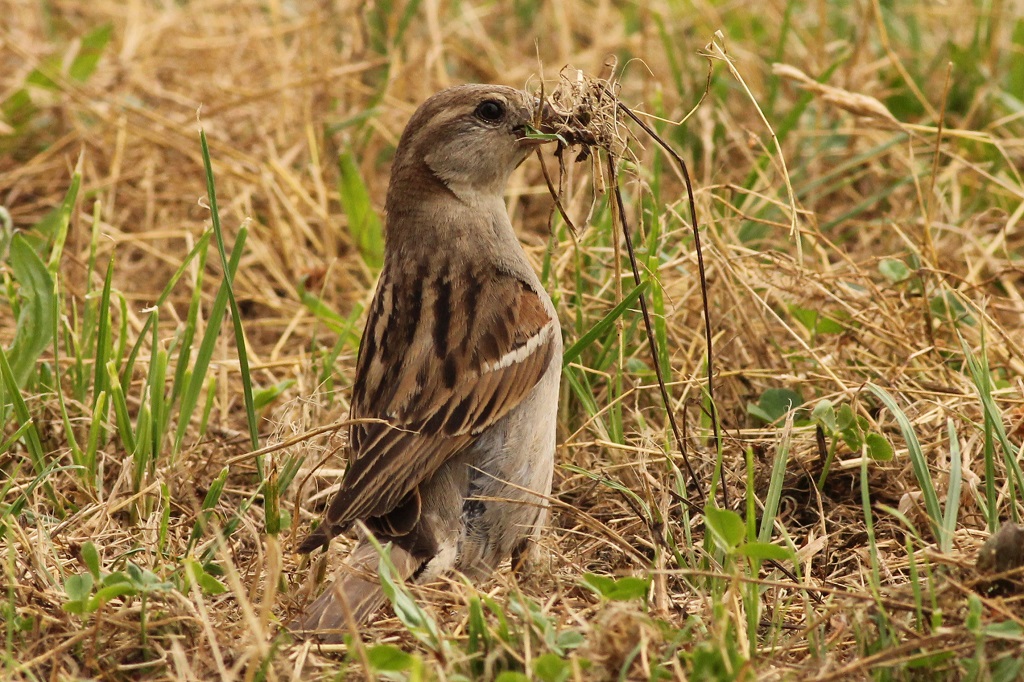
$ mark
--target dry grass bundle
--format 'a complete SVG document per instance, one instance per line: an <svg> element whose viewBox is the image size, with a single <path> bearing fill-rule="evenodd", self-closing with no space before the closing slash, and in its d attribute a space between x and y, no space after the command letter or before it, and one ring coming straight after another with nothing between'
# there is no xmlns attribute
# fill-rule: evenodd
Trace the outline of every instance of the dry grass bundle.
<svg viewBox="0 0 1024 682"><path fill-rule="evenodd" d="M581 70L565 67L560 73L558 82L547 101L554 113L554 117L549 126L568 145L582 147L581 156L577 160L585 159L591 149L600 148L618 159L626 149L626 133L620 117L620 102L614 93L616 86L612 82L588 76Z"/></svg>

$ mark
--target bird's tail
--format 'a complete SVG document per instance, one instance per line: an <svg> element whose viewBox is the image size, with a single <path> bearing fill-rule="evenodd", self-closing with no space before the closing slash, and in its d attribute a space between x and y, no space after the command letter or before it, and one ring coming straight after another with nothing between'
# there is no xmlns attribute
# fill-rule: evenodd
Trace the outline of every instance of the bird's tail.
<svg viewBox="0 0 1024 682"><path fill-rule="evenodd" d="M381 588L378 570L380 558L375 548L365 540L358 544L337 572L333 581L319 597L309 605L291 627L315 636L324 643L340 643L344 635L352 631L352 626L361 626L384 605L386 598ZM390 557L397 573L396 577L404 581L412 577L423 561L402 548L391 544Z"/></svg>

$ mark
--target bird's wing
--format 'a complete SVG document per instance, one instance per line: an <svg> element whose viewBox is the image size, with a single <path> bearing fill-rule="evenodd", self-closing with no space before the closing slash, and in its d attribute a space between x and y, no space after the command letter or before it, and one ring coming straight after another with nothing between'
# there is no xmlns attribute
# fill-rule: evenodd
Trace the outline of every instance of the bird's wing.
<svg viewBox="0 0 1024 682"><path fill-rule="evenodd" d="M325 522L342 529L356 519L385 515L415 491L420 483L523 400L547 370L557 346L557 323L535 290L524 280L506 273L478 271L456 278L449 268L432 281L422 271L401 287L385 280L379 288L363 338L353 396L352 418L379 418L387 423L361 423L350 427L350 461L340 489L329 508ZM412 292L399 301L397 291Z"/></svg>

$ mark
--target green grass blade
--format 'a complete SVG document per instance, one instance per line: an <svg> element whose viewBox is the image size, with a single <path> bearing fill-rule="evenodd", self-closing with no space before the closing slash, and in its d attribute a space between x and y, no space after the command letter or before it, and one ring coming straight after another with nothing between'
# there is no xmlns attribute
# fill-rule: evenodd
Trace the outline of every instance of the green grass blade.
<svg viewBox="0 0 1024 682"><path fill-rule="evenodd" d="M227 279L222 281L209 313L207 327L196 355L190 378L183 388L178 413L178 424L173 451L173 457L179 452L184 435L196 406L215 349L216 343L227 307ZM247 229L241 228L237 237L227 270L233 273L237 268L243 251L247 233Z"/></svg>
<svg viewBox="0 0 1024 682"><path fill-rule="evenodd" d="M45 456L39 434L27 405L22 396L15 376L5 351L0 345L0 380L4 382L6 392L13 407L15 417L20 425L29 426L25 436L26 445L35 471L39 475L46 467Z"/></svg>
<svg viewBox="0 0 1024 682"><path fill-rule="evenodd" d="M206 399L203 410L200 417L200 421L198 429L199 439L205 438L209 420L215 402L216 392L216 375L210 375L207 380L205 389L206 393Z"/></svg>
<svg viewBox="0 0 1024 682"><path fill-rule="evenodd" d="M54 460L47 464L41 440L35 423L17 385L6 354L0 344L0 383L4 384L5 391L12 403L15 417L20 425L16 433L20 433L24 440L38 481L43 481L44 490L48 498L57 512L62 514L62 507L58 502L52 486L46 479L48 466L55 466L58 462ZM9 447L16 441L12 438L5 447Z"/></svg>
<svg viewBox="0 0 1024 682"><path fill-rule="evenodd" d="M200 138L206 175L208 197L210 204L211 218L224 278L223 289L226 293L230 307L244 400L250 437L250 444L253 450L259 449L259 439L258 424L255 412L251 379L244 330L241 317L233 289L233 281L234 271L229 268L228 257L219 216L211 158L205 131L200 129ZM257 466L262 477L262 459L257 457ZM241 241L243 228L239 232L238 241Z"/></svg>
<svg viewBox="0 0 1024 682"><path fill-rule="evenodd" d="M567 366L574 361L597 339L607 334L614 324L624 313L650 286L650 280L646 280L635 287L623 297L623 300L604 316L600 321L584 334L563 353L563 367Z"/></svg>
<svg viewBox="0 0 1024 682"><path fill-rule="evenodd" d="M983 448L985 467L985 504L979 506L987 512L986 516L987 526L990 533L995 533L999 526L998 504L999 498L997 482L995 446L993 432L988 415L984 416L984 450Z"/></svg>
<svg viewBox="0 0 1024 682"><path fill-rule="evenodd" d="M105 431L105 427L108 411L108 396L107 392L101 392L97 397L91 418L83 462L93 489L97 488L98 482L97 478L96 457L102 435Z"/></svg>
<svg viewBox="0 0 1024 682"><path fill-rule="evenodd" d="M14 341L7 355L15 385L20 389L26 387L40 355L49 345L55 324L52 319L54 308L53 302L54 286L52 276L34 249L21 234L15 234L11 241L9 263L15 280L20 285L18 292L22 302L17 318Z"/></svg>
<svg viewBox="0 0 1024 682"><path fill-rule="evenodd" d="M53 237L53 244L47 266L49 271L54 275L59 271L61 258L66 240L71 219L77 200L82 178L81 174L82 158L80 155L69 188L56 214L56 227Z"/></svg>
<svg viewBox="0 0 1024 682"><path fill-rule="evenodd" d="M155 349L151 362L149 385L149 403L153 422L152 431L152 451L154 457L158 457L162 449L169 410L166 399L166 378L168 362L168 354L166 350L158 347L154 344Z"/></svg>
<svg viewBox="0 0 1024 682"><path fill-rule="evenodd" d="M416 601L405 585L400 574L395 567L390 557L390 543L383 547L372 534L368 533L366 537L379 555L378 571L382 590L394 608L395 613L411 635L434 652L443 655L449 651L449 643L441 632L436 622Z"/></svg>
<svg viewBox="0 0 1024 682"><path fill-rule="evenodd" d="M196 542L205 532L212 511L220 501L230 470L228 466L224 466L216 478L212 481L202 504L201 510L194 524L187 548L187 552L190 553Z"/></svg>
<svg viewBox="0 0 1024 682"><path fill-rule="evenodd" d="M109 392L110 400L114 408L115 419L117 426L117 431L125 451L133 454L136 449L136 435L131 420L122 385L118 379L117 368L114 361L109 361L106 366L109 380ZM97 403L99 394L97 394Z"/></svg>
<svg viewBox="0 0 1024 682"><path fill-rule="evenodd" d="M192 304L190 308L188 321L193 324L194 333L194 312L198 307L201 297L202 273L205 265L206 251L212 232L207 230L200 238L165 286L152 307L156 310L164 305L178 282L190 263L198 256L200 260L198 264L199 278L192 288ZM139 333L138 337L129 354L120 374L120 382L123 390L127 390L138 354L147 339L147 333L154 322L152 313L147 319ZM187 360L184 364L179 360L178 371L183 366L187 367ZM190 342L182 345L187 348L191 348L191 336Z"/></svg>
<svg viewBox="0 0 1024 682"><path fill-rule="evenodd" d="M322 323L338 336L340 341L357 349L360 341L359 332L354 329L364 309L361 304L354 305L348 317L343 317L333 310L316 295L305 288L301 281L298 290L300 299L304 306Z"/></svg>
<svg viewBox="0 0 1024 682"><path fill-rule="evenodd" d="M766 543L771 541L774 523L781 502L783 487L791 442L791 431L793 423L794 414L792 410L788 414L786 424L783 430L774 460L768 490L764 504L764 510L758 534L758 541Z"/></svg>
<svg viewBox="0 0 1024 682"><path fill-rule="evenodd" d="M908 452L916 479L921 489L930 526L935 538L942 547L944 540L944 530L942 524L943 517L937 497L928 463L912 425L907 417L887 391L872 383L868 383L867 388L879 398L897 421L908 448Z"/></svg>
<svg viewBox="0 0 1024 682"><path fill-rule="evenodd" d="M173 405L178 399L185 385L193 348L195 335L202 306L202 286L208 252L207 246L213 232L209 231L204 234L202 241L195 246L186 263L197 257L195 282L192 287L192 293L185 325L178 340L179 347L174 378L172 383L170 400ZM180 277L184 272L184 265L175 276Z"/></svg>
<svg viewBox="0 0 1024 682"><path fill-rule="evenodd" d="M593 393L586 378L586 372L573 367L564 367L562 375L570 386L570 389L583 406L588 418L594 419L601 431L606 432L603 426L604 421L597 417L600 410Z"/></svg>
<svg viewBox="0 0 1024 682"><path fill-rule="evenodd" d="M1010 508L1013 519L1017 520L1017 500L1014 490L1024 492L1024 478L1019 461L1024 451L1024 444L1019 448L1010 443L1004 424L1002 415L994 400L991 377L984 349L980 357L976 356L966 342L961 338L961 345L968 368L982 404L986 420L986 430L991 429L994 439L1001 447L1006 468L1011 475L1007 480L1010 487L1009 493L1011 501Z"/></svg>
<svg viewBox="0 0 1024 682"><path fill-rule="evenodd" d="M108 391L106 369L111 341L111 332L110 328L111 320L109 307L112 285L114 259L112 255L109 260L101 296L98 305L99 324L94 357L95 369L93 385L94 397L94 408L96 398L100 393Z"/></svg>
<svg viewBox="0 0 1024 682"><path fill-rule="evenodd" d="M34 426L34 422L28 421L20 425L9 438L0 443L0 454L7 453L12 446L28 432L28 430ZM4 397L5 390L4 387L5 382L0 381L0 400ZM13 485L14 478L10 477L8 484ZM5 499L1 494L0 499Z"/></svg>
<svg viewBox="0 0 1024 682"><path fill-rule="evenodd" d="M133 462L133 491L137 493L142 489L145 475L149 470L153 460L152 437L153 419L148 401L144 401L139 408L136 420L135 437L136 448L132 454Z"/></svg>
<svg viewBox="0 0 1024 682"><path fill-rule="evenodd" d="M64 392L61 388L63 386L59 347L60 336L59 331L60 319L59 315L60 303L60 276L54 273L54 292L51 298L52 310L51 318L53 325L52 335L53 347L53 366L58 406L72 458L75 464L84 464L84 455L77 441L67 408ZM91 476L87 482L90 487L94 486L95 480Z"/></svg>
<svg viewBox="0 0 1024 682"><path fill-rule="evenodd" d="M949 437L950 463L950 477L945 509L943 519L943 533L940 548L943 553L949 553L952 549L952 541L958 518L962 480L962 461L958 437L954 423L951 418L947 418L947 429Z"/></svg>
<svg viewBox="0 0 1024 682"><path fill-rule="evenodd" d="M366 264L376 271L383 265L383 231L380 219L372 205L370 195L360 172L356 157L350 149L339 154L338 160L339 178L338 189L343 209L347 217L348 229Z"/></svg>

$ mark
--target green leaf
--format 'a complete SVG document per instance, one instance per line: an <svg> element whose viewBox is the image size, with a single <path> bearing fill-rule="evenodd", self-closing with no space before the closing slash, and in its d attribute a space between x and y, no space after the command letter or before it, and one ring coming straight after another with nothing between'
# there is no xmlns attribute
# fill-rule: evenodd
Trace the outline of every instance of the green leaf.
<svg viewBox="0 0 1024 682"><path fill-rule="evenodd" d="M1009 59L1009 67L1007 75L1007 84L1005 90L1009 93L1016 93L1019 98L1024 91L1024 59L1021 59L1021 55L1024 54L1024 19L1017 19L1012 34L1012 42L1015 49L1007 54L1008 57L1012 54L1016 55Z"/></svg>
<svg viewBox="0 0 1024 682"><path fill-rule="evenodd" d="M981 620L983 608L979 597L975 594L969 592L967 602L967 613L964 621L964 625L967 630L973 634L978 634L981 627Z"/></svg>
<svg viewBox="0 0 1024 682"><path fill-rule="evenodd" d="M350 149L339 155L338 161L339 173L339 193L343 209L348 219L348 229L366 263L376 270L383 265L383 232L380 220L372 205L369 193L361 174L354 154Z"/></svg>
<svg viewBox="0 0 1024 682"><path fill-rule="evenodd" d="M93 577L88 572L71 576L64 582L64 589L66 593L71 601L85 601L90 595L94 585Z"/></svg>
<svg viewBox="0 0 1024 682"><path fill-rule="evenodd" d="M803 404L804 400L798 393L789 389L781 388L772 388L764 392L756 405L748 404L747 413L768 424L775 423L784 417L790 410Z"/></svg>
<svg viewBox="0 0 1024 682"><path fill-rule="evenodd" d="M197 583L204 592L209 595L218 595L227 592L226 586L216 578L207 573L203 572L197 576Z"/></svg>
<svg viewBox="0 0 1024 682"><path fill-rule="evenodd" d="M286 379L269 387L255 391L253 397L254 409L259 410L263 409L296 383L295 379Z"/></svg>
<svg viewBox="0 0 1024 682"><path fill-rule="evenodd" d="M759 542L755 541L744 544L738 549L737 553L743 556L761 561L771 560L780 561L785 561L792 558L793 553L790 549L766 542Z"/></svg>
<svg viewBox="0 0 1024 682"><path fill-rule="evenodd" d="M824 314L817 310L804 308L792 304L789 308L790 315L809 331L816 334L837 334L842 333L846 330L845 326L832 317Z"/></svg>
<svg viewBox="0 0 1024 682"><path fill-rule="evenodd" d="M704 511L706 523L708 528L726 551L730 552L734 550L743 542L746 531L746 526L739 514L731 510L708 506Z"/></svg>
<svg viewBox="0 0 1024 682"><path fill-rule="evenodd" d="M371 647L366 650L368 660L372 669L376 672L399 672L408 670L412 666L413 657L396 646L388 644L382 644Z"/></svg>
<svg viewBox="0 0 1024 682"><path fill-rule="evenodd" d="M586 640L583 634L577 630L565 630L558 633L556 643L558 647L565 650L578 648L584 644ZM646 594L646 587L645 592L644 597Z"/></svg>
<svg viewBox="0 0 1024 682"><path fill-rule="evenodd" d="M982 633L986 636L999 639L1006 639L1020 642L1024 640L1024 628L1017 622L1011 620L1007 620L985 625L982 629Z"/></svg>
<svg viewBox="0 0 1024 682"><path fill-rule="evenodd" d="M92 577L98 581L100 578L100 561L97 549L91 541L86 541L82 546L81 551L82 557Z"/></svg>
<svg viewBox="0 0 1024 682"><path fill-rule="evenodd" d="M40 62L39 66L31 71L26 77L25 84L34 86L48 90L57 91L60 89L58 85L49 74L53 73L56 74L62 72L60 55L53 55Z"/></svg>
<svg viewBox="0 0 1024 682"><path fill-rule="evenodd" d="M130 584L128 576L122 571L116 571L105 576L101 582L104 587L121 584Z"/></svg>
<svg viewBox="0 0 1024 682"><path fill-rule="evenodd" d="M962 322L972 326L976 326L976 321L962 300L955 292L946 290L942 293L931 298L929 302L929 306L931 313L937 317L951 320L955 322Z"/></svg>
<svg viewBox="0 0 1024 682"><path fill-rule="evenodd" d="M19 284L19 296L22 300L17 322L14 341L7 355L18 388L25 388L39 356L50 343L54 326L53 311L54 285L50 273L36 252L21 234L16 234L11 241L10 263L14 278Z"/></svg>
<svg viewBox="0 0 1024 682"><path fill-rule="evenodd" d="M503 671L495 678L495 682L529 682L529 678L523 673L515 671Z"/></svg>
<svg viewBox="0 0 1024 682"><path fill-rule="evenodd" d="M86 81L93 73L112 35L112 24L108 23L101 26L83 37L79 51L68 70L68 75L73 79L80 82Z"/></svg>
<svg viewBox="0 0 1024 682"><path fill-rule="evenodd" d="M902 282L912 276L913 272L902 260L886 258L880 261L878 265L879 272L892 283L897 283Z"/></svg>
<svg viewBox="0 0 1024 682"><path fill-rule="evenodd" d="M76 615L80 615L85 614L89 606L89 602L85 600L72 600L64 603L61 608L66 612Z"/></svg>
<svg viewBox="0 0 1024 682"><path fill-rule="evenodd" d="M112 32L112 23L103 25L82 37L77 53L68 68L67 76L76 81L83 82L94 72L103 51L109 42ZM57 91L60 87L50 74L61 74L63 58L61 55L55 55L44 62L27 76L26 83L50 90Z"/></svg>
<svg viewBox="0 0 1024 682"><path fill-rule="evenodd" d="M838 426L841 436L851 451L859 454L864 443L863 433L856 414L850 405L844 403L840 408L838 415Z"/></svg>
<svg viewBox="0 0 1024 682"><path fill-rule="evenodd" d="M820 424L827 434L831 435L838 431L838 422L836 413L832 402L827 399L822 399L816 404L811 413L811 418L815 423Z"/></svg>
<svg viewBox="0 0 1024 682"><path fill-rule="evenodd" d="M1022 678L1022 671L1024 671L1024 659L1018 656L1008 656L1008 657L994 661L992 665L990 674L992 682L1019 682Z"/></svg>
<svg viewBox="0 0 1024 682"><path fill-rule="evenodd" d="M38 112L38 108L33 102L27 89L21 87L5 99L0 106L3 117L15 130L15 134L28 123L34 120L35 116Z"/></svg>
<svg viewBox="0 0 1024 682"><path fill-rule="evenodd" d="M533 670L535 677L545 682L565 682L569 677L571 673L572 667L570 663L554 653L546 653L536 658L533 663Z"/></svg>
<svg viewBox="0 0 1024 682"><path fill-rule="evenodd" d="M127 582L119 582L99 589L89 602L88 610L91 612L96 610L103 605L116 598L127 596L133 596L138 593L137 589L131 584Z"/></svg>
<svg viewBox="0 0 1024 682"><path fill-rule="evenodd" d="M126 571L128 576L128 580L133 584L137 586L144 584L144 578L142 569L137 565L130 561L126 563Z"/></svg>
<svg viewBox="0 0 1024 682"><path fill-rule="evenodd" d="M646 596L651 582L649 578L642 578L629 576L618 578L613 578L590 573L583 576L582 584L592 590L605 599L616 601L643 600Z"/></svg>
<svg viewBox="0 0 1024 682"><path fill-rule="evenodd" d="M879 433L871 432L866 435L865 441L867 448L867 453L870 458L876 461L889 461L893 459L894 455L894 450L891 444L885 436Z"/></svg>

